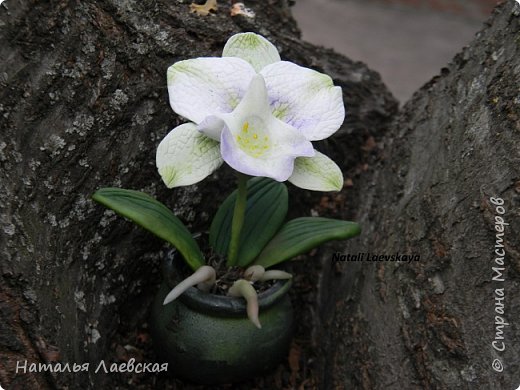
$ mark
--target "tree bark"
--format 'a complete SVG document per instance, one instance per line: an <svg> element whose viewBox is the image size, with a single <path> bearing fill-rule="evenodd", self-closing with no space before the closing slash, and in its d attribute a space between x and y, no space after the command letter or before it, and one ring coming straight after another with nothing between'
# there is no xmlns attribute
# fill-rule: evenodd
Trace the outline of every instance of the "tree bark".
<svg viewBox="0 0 520 390"><path fill-rule="evenodd" d="M223 3L218 13L206 18L189 13L188 1L155 0L137 1L102 0L94 2L71 0L42 2L27 0L9 0L0 7L0 82L2 86L0 112L0 248L1 252L0 275L0 383L7 388L135 388L126 377L93 372L100 361L115 362L120 351L113 340L126 332L138 333L145 326L148 306L160 280L159 264L170 248L157 239L92 202L90 196L97 189L108 185L146 191L167 204L195 231L203 229L215 210L215 206L229 191L230 172L223 168L210 179L198 185L171 191L165 190L155 169L155 148L169 130L183 121L170 110L167 99L166 68L176 61L201 56L219 56L227 37L241 31L255 31L272 40L280 50L282 57L330 74L343 89L349 116L334 140L320 146L330 150L345 171L356 173L359 162L371 157L362 147L369 139L380 139L398 107L376 73L333 52L302 42L286 1L248 1L256 13L256 18L230 17ZM91 363L88 372L52 374L22 371L25 360L29 364L36 362ZM291 212L302 215L318 200L317 196L294 192L302 196Z"/></svg>
<svg viewBox="0 0 520 390"><path fill-rule="evenodd" d="M511 1L499 7L472 44L460 54L433 80L417 92L395 120L391 130L380 145L379 165L373 168L375 175L360 183L364 197L358 205L357 218L363 226L362 236L340 249L347 254L366 253L382 255L403 254L420 256L420 262L347 262L331 265L330 256L325 259L326 269L321 288L321 303L324 322L320 334L323 345L323 388L397 389L401 388L454 389L513 389L519 385L520 359L520 293L520 220L519 216L520 194L520 48L518 41L520 30L520 6ZM497 372L491 367L496 358L503 364L503 372ZM496 207L501 201L492 198L503 198L503 209ZM501 318L511 325L500 326ZM501 217L509 225L500 225Z"/></svg>

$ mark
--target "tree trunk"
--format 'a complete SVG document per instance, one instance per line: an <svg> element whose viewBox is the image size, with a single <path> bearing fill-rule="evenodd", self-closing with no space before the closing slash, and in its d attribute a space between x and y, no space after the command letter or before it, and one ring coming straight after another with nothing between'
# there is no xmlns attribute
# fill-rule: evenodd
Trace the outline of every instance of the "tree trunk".
<svg viewBox="0 0 520 390"><path fill-rule="evenodd" d="M0 384L9 389L84 388L136 388L139 378L114 374L95 373L97 363L118 361L132 352L120 346L125 334L145 342L148 305L160 281L159 264L170 248L157 239L92 202L90 196L98 187L115 186L146 191L167 204L195 231L205 227L218 201L228 194L230 175L224 168L204 183L170 192L162 185L154 164L155 148L169 130L183 121L170 110L167 99L166 68L176 61L199 56L219 56L228 36L241 31L254 31L266 36L280 48L282 57L330 74L343 89L349 114L344 126L333 140L320 146L332 152L344 170L359 175L359 163L369 159L372 153L361 147L372 139L379 140L396 111L396 103L374 72L333 52L302 42L286 1L248 1L256 13L256 18L231 17L223 3L217 15L202 17L189 13L188 1L157 0L135 1L102 0L94 2L71 0L40 2L28 0L7 0L0 8L0 82L2 86L0 112L0 244L1 255L0 272ZM24 363L53 362L76 364L91 363L88 371L54 374L24 370ZM301 198L291 212L304 216L319 197L295 191ZM156 383L153 377L139 388L152 388ZM165 378L163 388L173 385Z"/></svg>
<svg viewBox="0 0 520 390"><path fill-rule="evenodd" d="M322 314L331 321L323 324L320 335L323 348L323 388L397 389L401 388L456 389L515 389L520 383L520 326L520 220L519 216L520 196L520 47L518 43L520 31L520 6L512 0L497 8L484 30L477 35L475 41L442 70L442 74L423 87L402 110L379 148L379 164L373 167L375 175L360 183L364 196L358 207L357 218L363 226L362 236L340 249L346 254L369 253L373 255L419 255L421 260L409 262L331 262L330 256L325 259L326 269L322 284Z"/></svg>

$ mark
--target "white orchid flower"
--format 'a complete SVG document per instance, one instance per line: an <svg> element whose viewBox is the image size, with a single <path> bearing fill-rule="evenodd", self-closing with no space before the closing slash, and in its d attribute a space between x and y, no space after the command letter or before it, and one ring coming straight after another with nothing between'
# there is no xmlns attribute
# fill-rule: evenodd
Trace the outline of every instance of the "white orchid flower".
<svg viewBox="0 0 520 390"><path fill-rule="evenodd" d="M268 40L254 33L243 33L232 36L225 45L222 58L198 58L177 62L168 69L168 87L171 106L175 112L193 122L178 126L169 133L160 144L157 151L157 166L162 179L169 188L197 183L215 171L224 161L234 169L247 175L269 177L279 181L287 180L301 188L324 191L339 191L343 185L343 176L338 166L326 156L314 150L311 141L323 140L336 132L343 122L345 114L341 88L334 85L330 76L281 60L278 51Z"/></svg>

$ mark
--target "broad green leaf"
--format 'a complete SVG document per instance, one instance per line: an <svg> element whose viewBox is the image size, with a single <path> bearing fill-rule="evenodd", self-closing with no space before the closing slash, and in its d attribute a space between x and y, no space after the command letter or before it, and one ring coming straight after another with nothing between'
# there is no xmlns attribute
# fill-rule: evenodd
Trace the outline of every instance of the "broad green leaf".
<svg viewBox="0 0 520 390"><path fill-rule="evenodd" d="M196 242L193 238L191 234L183 224L167 207L150 196L142 192L117 188L102 188L95 193L92 197L95 201L113 210L120 215L129 219L159 237L172 244L182 255L187 263L194 271L204 264L203 256Z"/></svg>
<svg viewBox="0 0 520 390"><path fill-rule="evenodd" d="M286 185L267 178L256 177L248 181L248 197L244 223L240 239L240 245L237 265L246 266L256 257L278 230L285 218L288 207L288 197ZM227 254L231 233L231 226L236 195L235 190L223 203L217 212L211 225L209 238L210 244L217 253L223 256Z"/></svg>
<svg viewBox="0 0 520 390"><path fill-rule="evenodd" d="M285 224L271 241L267 244L253 264L260 265L266 268L290 259L296 256L307 252L323 243L333 240L341 240L353 237L359 234L361 230L359 224L352 222L316 217L305 217L292 220Z"/></svg>

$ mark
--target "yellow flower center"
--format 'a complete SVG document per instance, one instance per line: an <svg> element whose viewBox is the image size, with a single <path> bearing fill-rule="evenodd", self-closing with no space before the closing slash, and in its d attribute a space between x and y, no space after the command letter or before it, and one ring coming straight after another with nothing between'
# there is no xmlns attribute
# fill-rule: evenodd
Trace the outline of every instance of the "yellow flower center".
<svg viewBox="0 0 520 390"><path fill-rule="evenodd" d="M263 128L263 121L256 118L251 118L250 120L243 123L240 133L236 136L236 140L240 148L247 154L255 158L260 157L270 148L269 136L268 136Z"/></svg>

